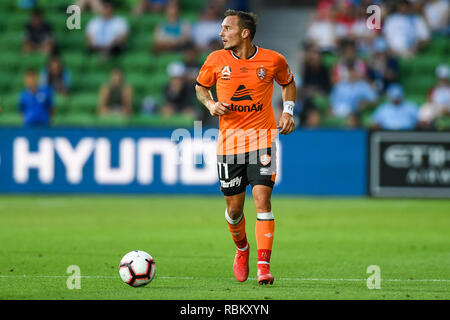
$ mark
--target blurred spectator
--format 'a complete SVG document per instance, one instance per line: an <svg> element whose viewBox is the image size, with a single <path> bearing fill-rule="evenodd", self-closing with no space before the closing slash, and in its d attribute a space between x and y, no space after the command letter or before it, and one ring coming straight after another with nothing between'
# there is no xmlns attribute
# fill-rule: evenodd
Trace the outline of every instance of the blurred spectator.
<svg viewBox="0 0 450 320"><path fill-rule="evenodd" d="M49 86L57 93L65 95L69 93L70 86L71 80L71 74L69 70L63 66L62 62L59 56L54 55L48 60L47 67L40 73L40 81L39 81L42 85Z"/></svg>
<svg viewBox="0 0 450 320"><path fill-rule="evenodd" d="M41 12L39 9L34 9L31 15L30 21L26 24L25 28L25 32L24 51L28 53L33 52L39 52L47 54L51 53L53 51L54 43L52 27L49 23L45 21Z"/></svg>
<svg viewBox="0 0 450 320"><path fill-rule="evenodd" d="M97 14L102 14L103 8L102 0L77 0L76 5L80 7L81 11L84 12L89 10Z"/></svg>
<svg viewBox="0 0 450 320"><path fill-rule="evenodd" d="M437 84L431 91L429 95L428 100L421 108L419 112L419 118L421 123L421 127L429 129L433 128L434 122L437 118L447 115L448 117L450 114L450 67L447 65L439 65L436 69Z"/></svg>
<svg viewBox="0 0 450 320"><path fill-rule="evenodd" d="M187 47L185 54L184 63L186 69L185 74L185 78L187 82L193 84L193 86L196 82L196 79L201 68L201 63L199 63L198 59L199 57L197 48L192 44Z"/></svg>
<svg viewBox="0 0 450 320"><path fill-rule="evenodd" d="M355 127L359 125L359 116L361 111L376 103L377 97L376 91L372 88L368 82L360 78L354 64L350 64L347 66L349 73L348 78L337 83L332 90L330 97L332 115L342 118L347 118L349 127Z"/></svg>
<svg viewBox="0 0 450 320"><path fill-rule="evenodd" d="M298 119L297 123L299 127L310 128L315 128L319 126L320 122L320 114L316 106L311 98L303 96L301 91L298 92L294 116Z"/></svg>
<svg viewBox="0 0 450 320"><path fill-rule="evenodd" d="M369 77L373 82L378 92L384 92L387 87L392 83L397 82L399 70L399 65L397 59L391 56L387 51L387 45L383 38L380 37L375 40L373 44L373 53L369 61Z"/></svg>
<svg viewBox="0 0 450 320"><path fill-rule="evenodd" d="M215 42L221 42L219 34L221 30L221 25L222 21L217 18L216 12L214 6L207 6L203 12L199 20L192 27L192 37L194 42L199 49L205 51L211 51L216 48L212 48Z"/></svg>
<svg viewBox="0 0 450 320"><path fill-rule="evenodd" d="M337 33L339 38L350 38L352 29L355 22L355 8L351 2L347 0L334 0L333 3L332 9L334 12Z"/></svg>
<svg viewBox="0 0 450 320"><path fill-rule="evenodd" d="M367 76L368 68L366 64L362 59L358 57L355 42L351 40L343 40L341 44L341 57L337 63L334 67L332 71L332 82L336 83L340 81L348 79L349 73L348 66L350 65L355 69L357 73L359 78L364 78Z"/></svg>
<svg viewBox="0 0 450 320"><path fill-rule="evenodd" d="M448 34L450 33L449 18L449 0L428 0L424 7L424 15L430 28L432 32L439 33Z"/></svg>
<svg viewBox="0 0 450 320"><path fill-rule="evenodd" d="M51 88L47 86L38 86L38 75L36 71L31 69L26 72L24 82L26 88L20 93L19 108L20 112L22 113L24 126L36 126L49 125L53 110L53 93Z"/></svg>
<svg viewBox="0 0 450 320"><path fill-rule="evenodd" d="M166 9L165 8L169 1L167 0L138 0L137 4L136 5L133 9L134 14L139 15L150 12L162 12Z"/></svg>
<svg viewBox="0 0 450 320"><path fill-rule="evenodd" d="M324 96L329 94L331 88L330 79L330 74L328 69L322 60L322 55L318 49L314 46L310 46L306 49L303 61L303 70L301 91L304 96L309 97L316 95Z"/></svg>
<svg viewBox="0 0 450 320"><path fill-rule="evenodd" d="M362 54L366 54L370 52L373 42L377 35L377 29L369 29L367 26L367 15L366 11L368 6L360 5L356 10L356 18L350 29L349 34L355 41L358 52Z"/></svg>
<svg viewBox="0 0 450 320"><path fill-rule="evenodd" d="M372 125L374 129L393 130L412 130L416 128L418 121L418 108L414 103L403 100L403 89L401 85L394 83L389 86L386 94L389 101L377 107L372 116Z"/></svg>
<svg viewBox="0 0 450 320"><path fill-rule="evenodd" d="M223 14L227 9L231 9L243 11L247 12L250 11L250 7L249 0L211 0L206 4L208 5L206 6L211 5L215 7L218 14L216 17L220 19L223 15Z"/></svg>
<svg viewBox="0 0 450 320"><path fill-rule="evenodd" d="M104 115L113 114L119 115L128 116L132 114L132 109L133 93L132 89L129 85L125 83L123 73L121 69L116 68L111 71L111 77L109 82L101 87L99 97L99 102L98 111L100 115Z"/></svg>
<svg viewBox="0 0 450 320"><path fill-rule="evenodd" d="M410 1L406 0L401 0L398 5L398 10L386 18L383 29L389 48L397 55L405 57L411 57L428 43L430 36L428 28L426 23L422 16L413 13Z"/></svg>
<svg viewBox="0 0 450 320"><path fill-rule="evenodd" d="M17 3L17 7L21 9L26 9L26 10L34 8L38 5L37 4L36 0L18 0Z"/></svg>
<svg viewBox="0 0 450 320"><path fill-rule="evenodd" d="M110 2L104 0L101 15L94 18L88 23L86 32L87 38L88 50L91 52L96 52L100 53L101 57L105 59L109 58L112 55L117 55L123 52L125 48L128 35L129 28L127 20L123 17L115 16L113 6Z"/></svg>
<svg viewBox="0 0 450 320"><path fill-rule="evenodd" d="M171 1L166 8L166 20L156 28L154 37L155 41L153 48L155 52L179 51L184 50L186 46L191 40L191 27L189 22L183 21L180 17L179 7L177 1Z"/></svg>
<svg viewBox="0 0 450 320"><path fill-rule="evenodd" d="M306 35L307 39L317 45L319 49L323 52L332 52L336 49L338 38L336 31L336 26L334 18L334 13L329 9L318 11L315 15L313 20L308 27Z"/></svg>
<svg viewBox="0 0 450 320"><path fill-rule="evenodd" d="M182 113L194 117L196 116L194 98L192 87L192 84L188 84L185 80L185 75L186 69L183 63L179 62L174 62L169 65L167 69L170 77L170 82L165 88L164 92L165 96L165 102L162 109L162 114L167 117L177 113Z"/></svg>

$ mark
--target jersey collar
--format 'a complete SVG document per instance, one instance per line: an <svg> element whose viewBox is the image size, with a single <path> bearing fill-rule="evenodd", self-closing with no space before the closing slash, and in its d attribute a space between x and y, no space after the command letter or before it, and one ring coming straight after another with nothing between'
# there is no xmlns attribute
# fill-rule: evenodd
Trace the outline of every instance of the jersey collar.
<svg viewBox="0 0 450 320"><path fill-rule="evenodd" d="M246 59L242 59L245 60L250 60L255 57L258 52L259 49L258 46L255 45L256 50L255 51L251 56ZM236 55L232 50L230 50L233 57L238 60L241 60L241 58Z"/></svg>

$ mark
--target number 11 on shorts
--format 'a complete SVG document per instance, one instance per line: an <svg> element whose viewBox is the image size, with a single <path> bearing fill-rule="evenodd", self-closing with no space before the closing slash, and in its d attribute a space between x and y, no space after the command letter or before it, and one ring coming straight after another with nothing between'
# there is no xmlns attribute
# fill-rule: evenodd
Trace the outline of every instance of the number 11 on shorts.
<svg viewBox="0 0 450 320"><path fill-rule="evenodd" d="M222 179L222 168L223 166L224 176L225 179L229 179L228 166L228 164L226 163L219 163L218 161L217 166L218 164L219 179Z"/></svg>

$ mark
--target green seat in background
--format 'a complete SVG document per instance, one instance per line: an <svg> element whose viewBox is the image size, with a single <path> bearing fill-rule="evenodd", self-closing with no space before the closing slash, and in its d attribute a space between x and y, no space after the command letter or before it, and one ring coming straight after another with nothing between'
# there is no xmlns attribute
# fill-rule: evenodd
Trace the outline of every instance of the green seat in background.
<svg viewBox="0 0 450 320"><path fill-rule="evenodd" d="M131 120L129 119L131 118L121 115L106 115L102 116L98 116L96 119L96 125L100 126L113 127L124 127L129 125Z"/></svg>
<svg viewBox="0 0 450 320"><path fill-rule="evenodd" d="M22 122L22 118L21 114L17 113L0 113L0 126L21 126L23 121Z"/></svg>
<svg viewBox="0 0 450 320"><path fill-rule="evenodd" d="M329 103L328 96L319 95L315 95L312 97L312 101L319 111L319 112L324 113L328 109Z"/></svg>
<svg viewBox="0 0 450 320"><path fill-rule="evenodd" d="M325 116L321 118L321 125L322 127L333 128L345 128L347 124L347 120L348 119L344 118L329 116Z"/></svg>
<svg viewBox="0 0 450 320"><path fill-rule="evenodd" d="M194 11L201 12L205 6L206 2L205 0L181 0L180 2L182 10L183 11Z"/></svg>
<svg viewBox="0 0 450 320"><path fill-rule="evenodd" d="M180 127L189 128L193 126L193 122L195 119L191 117L186 115L181 114L179 115L174 115L169 117L165 117L158 115L139 115L134 117L132 121L132 125L137 126L160 127L172 127L170 128Z"/></svg>
<svg viewBox="0 0 450 320"><path fill-rule="evenodd" d="M84 69L84 65L86 64L86 56L83 52L79 51L70 51L68 52L63 54L62 59L63 63L73 72L75 73L80 72Z"/></svg>
<svg viewBox="0 0 450 320"><path fill-rule="evenodd" d="M159 72L167 72L167 67L170 63L175 62L183 62L184 58L183 54L177 53L168 53L164 54L156 55L156 62Z"/></svg>
<svg viewBox="0 0 450 320"><path fill-rule="evenodd" d="M95 116L91 114L86 114L81 113L77 114L61 115L55 116L52 120L52 126L69 127L80 127L95 126L96 124L96 116Z"/></svg>
<svg viewBox="0 0 450 320"><path fill-rule="evenodd" d="M29 69L30 68L34 69L38 72L44 67L45 67L47 62L47 58L46 55L38 53L31 53L29 54L23 54L20 58L20 64L23 70Z"/></svg>
<svg viewBox="0 0 450 320"><path fill-rule="evenodd" d="M130 51L134 53L134 52L138 53L145 53L148 55L150 54L150 50L152 47L154 41L153 38L153 32L145 31L146 32L141 32L136 34L132 34L129 40L130 47Z"/></svg>
<svg viewBox="0 0 450 320"><path fill-rule="evenodd" d="M148 52L142 52L130 53L123 57L121 61L121 66L125 69L127 73L131 71L138 71L142 73L148 73L155 69L156 62L154 57Z"/></svg>
<svg viewBox="0 0 450 320"><path fill-rule="evenodd" d="M95 115L97 111L98 101L98 93L81 93L79 94L73 94L70 99L69 108L68 110L69 114L88 114Z"/></svg>
<svg viewBox="0 0 450 320"><path fill-rule="evenodd" d="M109 81L109 72L99 71L98 72L84 73L78 73L73 75L72 80L72 89L75 91L80 91L93 93L97 94L101 86Z"/></svg>
<svg viewBox="0 0 450 320"><path fill-rule="evenodd" d="M4 25L4 29L5 29L9 32L13 31L22 33L23 34L25 27L25 26L28 22L30 18L30 14L28 12L24 11L17 11L12 14L6 15L5 14L3 23Z"/></svg>
<svg viewBox="0 0 450 320"><path fill-rule="evenodd" d="M436 126L438 130L441 130L450 131L450 116L446 116L444 117L440 117L440 118L436 120Z"/></svg>
<svg viewBox="0 0 450 320"><path fill-rule="evenodd" d="M9 93L10 89L12 89L14 86L14 82L12 81L15 77L16 75L12 71L8 72L7 73L6 70L4 72L0 72L0 94L4 94ZM2 70L1 65L0 66L0 70Z"/></svg>
<svg viewBox="0 0 450 320"><path fill-rule="evenodd" d="M3 49L2 50L2 54L7 53L13 53L17 56L17 52L21 52L24 38L23 31L17 31L14 30L10 31L6 31L0 36Z"/></svg>
<svg viewBox="0 0 450 320"><path fill-rule="evenodd" d="M20 113L19 108L20 92L16 92L8 93L0 96L0 104L2 108L2 113L11 113L15 114L16 113Z"/></svg>
<svg viewBox="0 0 450 320"><path fill-rule="evenodd" d="M165 16L164 14L152 13L148 13L138 17L134 17L130 19L131 26L134 32L139 33L148 33L150 36L154 31L154 30L161 22L165 21Z"/></svg>
<svg viewBox="0 0 450 320"><path fill-rule="evenodd" d="M73 30L65 29L55 34L57 35L55 37L58 46L64 48L66 53L81 52L86 52L87 44L85 35L84 30L79 30L75 29Z"/></svg>

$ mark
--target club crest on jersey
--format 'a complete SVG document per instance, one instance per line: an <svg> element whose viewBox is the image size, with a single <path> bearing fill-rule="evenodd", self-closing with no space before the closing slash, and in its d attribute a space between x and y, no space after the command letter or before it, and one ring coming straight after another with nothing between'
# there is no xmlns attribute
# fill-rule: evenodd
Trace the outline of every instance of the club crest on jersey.
<svg viewBox="0 0 450 320"><path fill-rule="evenodd" d="M224 79L229 80L231 75L231 68L228 66L224 66L221 72L222 74L222 79Z"/></svg>
<svg viewBox="0 0 450 320"><path fill-rule="evenodd" d="M261 81L264 80L265 77L267 73L267 70L262 66L256 69L257 76Z"/></svg>
<svg viewBox="0 0 450 320"><path fill-rule="evenodd" d="M267 154L265 154L260 156L260 161L263 166L265 166L269 164L271 160L271 156Z"/></svg>

